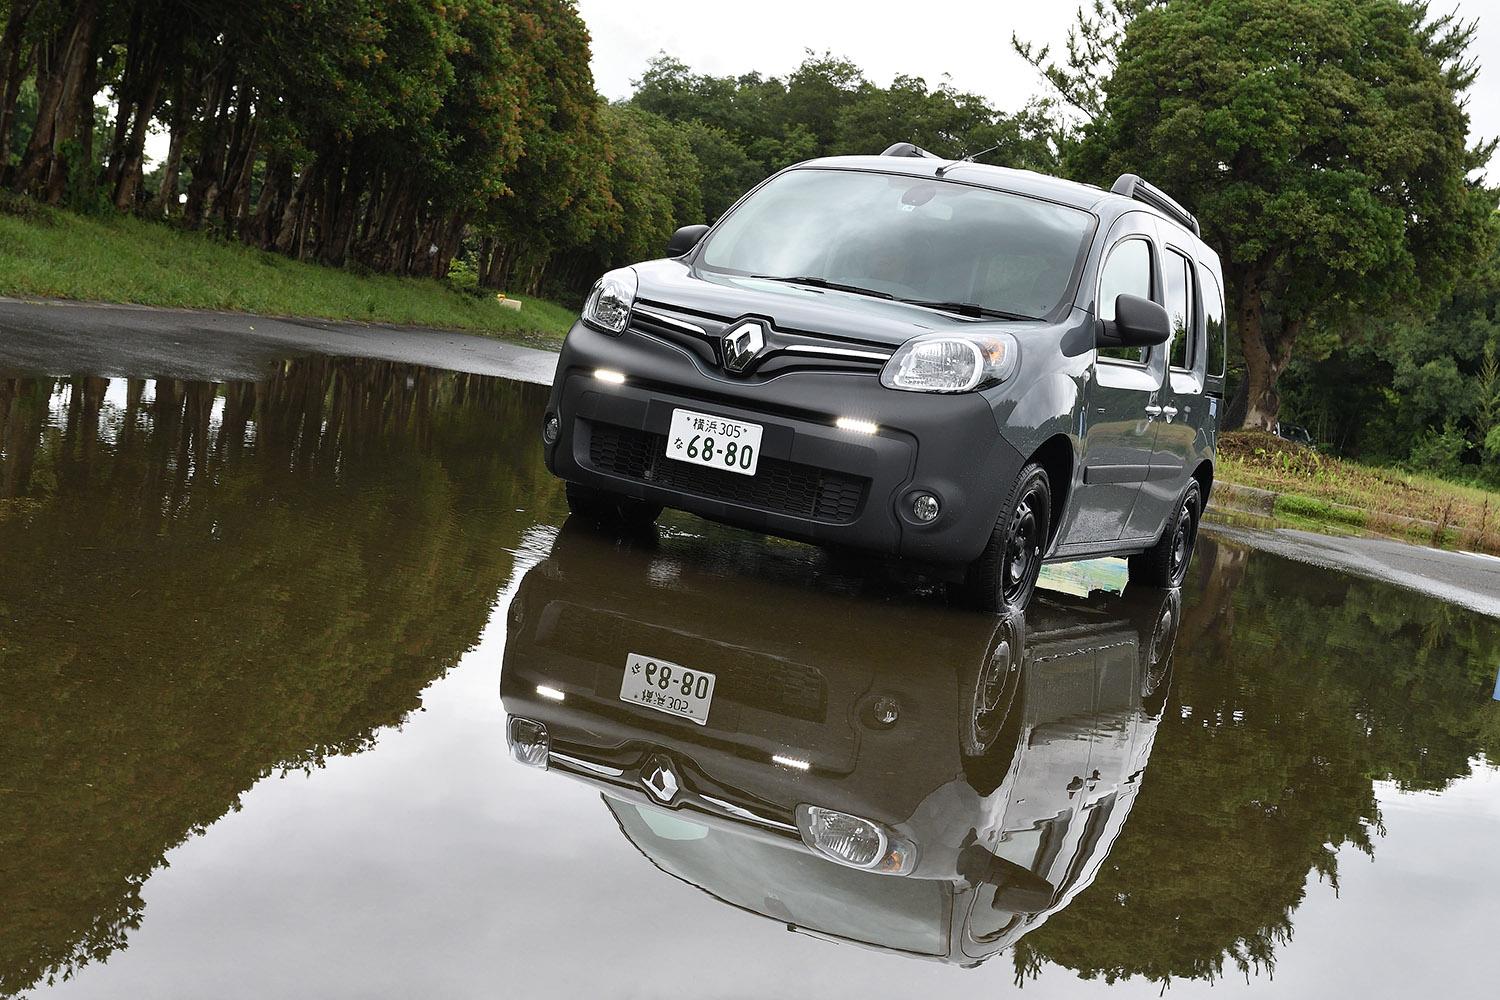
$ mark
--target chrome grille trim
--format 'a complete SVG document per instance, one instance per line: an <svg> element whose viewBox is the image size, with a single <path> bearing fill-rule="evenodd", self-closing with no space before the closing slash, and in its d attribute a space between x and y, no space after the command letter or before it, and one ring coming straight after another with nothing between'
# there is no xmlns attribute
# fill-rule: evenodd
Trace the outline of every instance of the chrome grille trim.
<svg viewBox="0 0 1500 1000"><path fill-rule="evenodd" d="M633 308L633 312L654 322L703 337L708 337L707 331L702 327L676 319L648 309L642 308L638 305Z"/></svg>
<svg viewBox="0 0 1500 1000"><path fill-rule="evenodd" d="M777 347L776 350L792 353L810 354L887 361L894 352L871 351L802 344L791 344Z"/></svg>

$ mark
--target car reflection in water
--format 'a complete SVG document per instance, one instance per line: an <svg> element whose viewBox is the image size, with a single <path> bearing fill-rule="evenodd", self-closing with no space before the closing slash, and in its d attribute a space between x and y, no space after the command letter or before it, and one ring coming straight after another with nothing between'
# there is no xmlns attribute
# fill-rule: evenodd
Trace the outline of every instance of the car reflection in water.
<svg viewBox="0 0 1500 1000"><path fill-rule="evenodd" d="M993 618L901 601L862 600L755 573L724 573L651 542L621 545L569 523L548 557L526 574L511 608L501 685L513 757L596 785L625 836L656 866L730 904L816 936L965 965L982 963L1051 917L1091 884L1132 809L1162 712L1180 607L1178 592L1092 593L1086 600L1045 593L1022 617ZM620 700L629 654L717 675L706 726Z"/></svg>

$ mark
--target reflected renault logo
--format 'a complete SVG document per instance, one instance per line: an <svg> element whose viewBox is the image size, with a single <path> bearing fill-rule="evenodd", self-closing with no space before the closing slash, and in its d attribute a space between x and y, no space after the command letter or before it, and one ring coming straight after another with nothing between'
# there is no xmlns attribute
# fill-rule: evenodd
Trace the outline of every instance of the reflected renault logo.
<svg viewBox="0 0 1500 1000"><path fill-rule="evenodd" d="M734 372L743 372L765 346L765 330L758 321L745 321L722 336L723 359L725 368Z"/></svg>
<svg viewBox="0 0 1500 1000"><path fill-rule="evenodd" d="M679 782L669 761L660 757L655 757L642 778L643 785L652 796L662 803L670 803L679 790Z"/></svg>

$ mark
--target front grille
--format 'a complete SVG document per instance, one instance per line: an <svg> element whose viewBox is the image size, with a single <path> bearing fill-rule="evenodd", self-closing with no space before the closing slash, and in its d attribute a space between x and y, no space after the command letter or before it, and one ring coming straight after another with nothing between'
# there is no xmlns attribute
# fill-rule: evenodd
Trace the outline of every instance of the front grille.
<svg viewBox="0 0 1500 1000"><path fill-rule="evenodd" d="M753 477L672 460L665 457L666 436L605 423L592 423L590 438L590 461L594 469L678 491L766 511L834 523L849 523L860 513L868 483L864 478L763 456Z"/></svg>

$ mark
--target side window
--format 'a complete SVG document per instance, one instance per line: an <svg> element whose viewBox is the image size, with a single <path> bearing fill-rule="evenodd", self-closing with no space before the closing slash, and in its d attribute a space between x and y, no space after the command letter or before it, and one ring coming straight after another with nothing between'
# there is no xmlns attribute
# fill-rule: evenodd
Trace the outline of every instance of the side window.
<svg viewBox="0 0 1500 1000"><path fill-rule="evenodd" d="M1164 273L1165 303L1171 323L1173 332L1170 344L1170 366L1181 369L1191 369L1194 360L1192 348L1193 335L1195 331L1192 307L1192 267L1188 259L1178 252L1168 249L1164 256Z"/></svg>
<svg viewBox="0 0 1500 1000"><path fill-rule="evenodd" d="M1200 269L1203 283L1203 297L1207 335L1207 356L1206 377L1223 377L1225 370L1225 308L1222 292L1213 272L1205 267Z"/></svg>
<svg viewBox="0 0 1500 1000"><path fill-rule="evenodd" d="M1109 322L1115 318L1115 299L1122 294L1136 295L1148 299L1152 297L1152 262L1150 244L1144 238L1132 238L1121 242L1112 250L1101 275L1098 309L1100 318ZM1143 348L1099 348L1099 356L1143 363L1148 351Z"/></svg>

